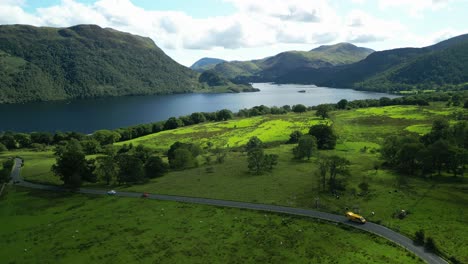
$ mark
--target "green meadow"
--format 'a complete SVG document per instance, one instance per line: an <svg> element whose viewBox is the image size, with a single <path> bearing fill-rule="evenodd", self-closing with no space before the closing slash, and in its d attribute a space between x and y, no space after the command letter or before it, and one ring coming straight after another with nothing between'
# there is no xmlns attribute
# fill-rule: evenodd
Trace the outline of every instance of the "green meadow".
<svg viewBox="0 0 468 264"><path fill-rule="evenodd" d="M415 106L393 106L331 112L331 119L323 120L315 116L314 111L301 114L272 115L201 124L158 133L116 144L141 144L163 153L176 141L197 143L207 150L204 156L211 155L208 146L230 148L224 164L206 164L204 158L199 157L200 167L181 171L173 171L144 185L124 186L111 186L119 190L212 198L292 206L317 209L340 214L347 208L359 212L371 221L379 223L412 237L417 230L423 229L427 236L434 238L436 244L446 257L455 257L462 262L468 262L468 221L466 217L468 213L468 186L466 178L455 178L449 175L439 177L425 178L414 176L401 176L392 171L382 168L378 150L386 136L413 133L424 134L430 131L432 123L436 118L443 117L454 123L461 112L467 111L459 107L447 107L441 103L423 107ZM336 149L331 151L320 151L320 155L340 155L351 161L350 174L347 178L347 189L336 197L320 189L317 172L316 156L309 161L297 161L292 159L292 145L285 144L291 132L298 130L307 133L309 126L323 122L332 124L339 137ZM243 146L251 136L256 136L271 146L265 152L279 155L278 165L272 172L256 176L248 173L246 155L239 147ZM54 162L51 152L22 152L16 154L25 158L24 177L29 180L58 184L57 180L50 172L50 167ZM358 185L362 182L369 183L370 190L369 194L361 196ZM394 218L394 213L404 210L410 212L405 219Z"/></svg>
<svg viewBox="0 0 468 264"><path fill-rule="evenodd" d="M0 229L0 257L3 263L349 263L353 262L366 263L423 263L419 259L402 248L374 235L364 233L348 227L305 218L234 209L132 198L89 196L38 191L14 187L10 187L7 194L0 199L0 215L2 222Z"/></svg>

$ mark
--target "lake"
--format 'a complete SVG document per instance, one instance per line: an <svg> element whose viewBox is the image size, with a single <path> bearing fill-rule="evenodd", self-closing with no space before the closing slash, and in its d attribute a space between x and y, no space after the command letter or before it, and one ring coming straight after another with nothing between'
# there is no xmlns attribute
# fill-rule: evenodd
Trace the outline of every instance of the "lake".
<svg viewBox="0 0 468 264"><path fill-rule="evenodd" d="M382 97L394 98L398 96L380 93L357 91L350 89L337 89L304 85L278 85L263 83L252 84L262 91L254 93L226 94L183 94L156 96L139 96L91 99L70 101L50 102L4 105L0 105L0 131L30 132L35 131L74 131L88 133L101 129L111 129L164 120L170 117L186 115L196 112L213 112L225 108L234 111L259 105L274 106L301 104L312 106L325 103L335 103L342 99L352 100L363 99L378 99ZM305 89L305 93L298 92Z"/></svg>

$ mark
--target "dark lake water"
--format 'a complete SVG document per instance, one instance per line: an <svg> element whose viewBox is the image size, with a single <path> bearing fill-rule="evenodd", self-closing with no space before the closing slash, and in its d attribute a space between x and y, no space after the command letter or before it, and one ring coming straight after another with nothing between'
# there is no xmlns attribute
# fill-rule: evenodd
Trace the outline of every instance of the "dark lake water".
<svg viewBox="0 0 468 264"><path fill-rule="evenodd" d="M303 85L278 85L260 83L252 85L262 91L254 93L228 94L185 94L158 96L142 96L109 98L69 101L4 105L0 105L0 131L30 132L35 131L74 131L89 133L99 129L111 129L164 120L170 117L186 115L195 112L211 112L226 108L234 111L259 105L274 106L301 104L312 106L324 103L335 103L342 99L352 100L363 99L377 99L385 96L391 98L396 96L387 94L357 91L350 89L336 89ZM305 93L299 93L300 90L305 90Z"/></svg>

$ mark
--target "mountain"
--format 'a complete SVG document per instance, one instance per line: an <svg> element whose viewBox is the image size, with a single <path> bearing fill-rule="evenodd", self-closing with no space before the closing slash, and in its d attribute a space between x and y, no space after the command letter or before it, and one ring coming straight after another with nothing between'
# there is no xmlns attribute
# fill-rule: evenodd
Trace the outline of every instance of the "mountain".
<svg viewBox="0 0 468 264"><path fill-rule="evenodd" d="M210 88L198 81L199 73L177 63L164 53L151 39L93 25L81 25L65 28L36 27L23 25L1 25L0 30L0 103L13 103L33 101L43 101L110 96L186 93L202 89L210 93Z"/></svg>
<svg viewBox="0 0 468 264"><path fill-rule="evenodd" d="M317 69L309 67L303 67L287 73L274 80L279 83L292 83L313 84L332 87L344 87L385 92L415 89L433 89L438 87L463 86L468 82L468 34L446 40L434 45L422 48L404 48L375 52L362 61L347 65Z"/></svg>
<svg viewBox="0 0 468 264"><path fill-rule="evenodd" d="M274 56L258 60L246 61L236 61L220 63L215 66L214 70L221 75L229 79L233 79L239 81L273 81L278 77L290 72L304 67L317 69L321 68L349 64L363 59L373 52L371 49L363 48L347 43L339 43L339 44L327 46L321 46L310 51L290 51L281 53Z"/></svg>
<svg viewBox="0 0 468 264"><path fill-rule="evenodd" d="M218 64L224 62L225 62L225 60L214 58L202 58L196 62L190 67L191 69L196 71L201 72L212 69Z"/></svg>

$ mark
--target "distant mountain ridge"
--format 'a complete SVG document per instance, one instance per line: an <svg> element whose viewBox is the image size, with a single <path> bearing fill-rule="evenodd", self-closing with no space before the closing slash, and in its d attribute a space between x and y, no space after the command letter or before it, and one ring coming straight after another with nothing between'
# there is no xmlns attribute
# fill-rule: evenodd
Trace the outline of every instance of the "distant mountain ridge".
<svg viewBox="0 0 468 264"><path fill-rule="evenodd" d="M302 67L278 77L274 82L281 83L313 84L332 87L344 87L385 92L416 89L431 89L443 86L458 86L468 84L468 34L443 41L434 45L422 48L404 48L375 52L363 60L349 65L322 68Z"/></svg>
<svg viewBox="0 0 468 264"><path fill-rule="evenodd" d="M208 70L213 69L217 64L225 62L225 60L214 58L206 58L208 57L200 59L191 66L190 67L191 69L196 71L201 72Z"/></svg>
<svg viewBox="0 0 468 264"><path fill-rule="evenodd" d="M319 68L343 65L359 61L367 57L374 50L358 47L349 43L338 43L340 44L319 47L310 51L291 51L283 52L277 55L258 60L244 61L234 61L219 63L212 69L223 77L239 82L260 81L272 81L288 72L304 67Z"/></svg>

